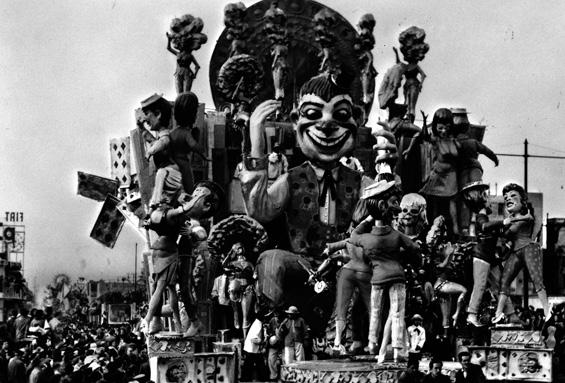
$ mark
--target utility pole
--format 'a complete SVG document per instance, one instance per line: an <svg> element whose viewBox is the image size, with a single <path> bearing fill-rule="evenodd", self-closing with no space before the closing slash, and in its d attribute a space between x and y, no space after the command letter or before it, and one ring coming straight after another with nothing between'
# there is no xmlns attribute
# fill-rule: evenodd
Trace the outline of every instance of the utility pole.
<svg viewBox="0 0 565 383"><path fill-rule="evenodd" d="M497 156L519 157L523 157L524 161L524 189L527 194L528 192L528 162L529 158L557 159L565 159L565 156L555 156L537 155L533 155L529 154L528 147L529 144L527 138L524 141L524 154L517 154L497 153ZM528 274L526 269L523 269L523 301L524 308L528 307L529 296L528 285Z"/></svg>
<svg viewBox="0 0 565 383"><path fill-rule="evenodd" d="M135 256L134 275L134 291L137 292L137 264L138 260L137 256L138 250L138 245L136 241L135 248Z"/></svg>

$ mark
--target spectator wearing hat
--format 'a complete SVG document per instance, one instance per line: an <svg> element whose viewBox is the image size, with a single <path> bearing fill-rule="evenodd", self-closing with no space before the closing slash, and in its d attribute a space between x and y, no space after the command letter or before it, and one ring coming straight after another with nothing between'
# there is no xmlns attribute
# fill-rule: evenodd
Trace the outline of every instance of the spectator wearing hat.
<svg viewBox="0 0 565 383"><path fill-rule="evenodd" d="M284 319L279 328L279 336L284 338L284 364L289 364L295 361L304 361L305 357L304 342L307 329L307 326L304 320L300 315L299 311L296 306L290 306L285 312L288 317Z"/></svg>
<svg viewBox="0 0 565 383"><path fill-rule="evenodd" d="M471 356L468 351L464 350L458 354L458 358L460 363L461 363L462 369L457 371L455 375L455 383L483 383L487 381L480 366L475 364L471 364Z"/></svg>
<svg viewBox="0 0 565 383"><path fill-rule="evenodd" d="M415 353L413 352L419 353L423 347L426 340L426 334L425 330L422 326L423 320L422 316L416 313L412 318L412 325L408 327L408 332L410 345L409 346L409 351Z"/></svg>
<svg viewBox="0 0 565 383"><path fill-rule="evenodd" d="M278 310L275 310L268 314L269 321L265 329L265 337L267 340L267 360L269 371L269 379L273 381L277 380L279 375L281 363L282 339L277 335L277 330L280 326L283 320L282 312Z"/></svg>

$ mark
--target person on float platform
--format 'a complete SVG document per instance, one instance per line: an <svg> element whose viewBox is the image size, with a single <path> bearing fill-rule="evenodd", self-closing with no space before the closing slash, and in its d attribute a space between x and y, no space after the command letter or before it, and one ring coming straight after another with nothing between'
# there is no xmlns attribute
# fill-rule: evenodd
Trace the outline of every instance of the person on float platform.
<svg viewBox="0 0 565 383"><path fill-rule="evenodd" d="M290 251L275 249L263 253L257 263L258 294L266 297L276 306L289 299L288 292L284 293L283 282L288 272L293 273L294 282L300 283L299 279L308 277L297 261L305 263L312 262L315 268L323 261L322 253L326 243L344 239L351 222L352 213L364 185L373 182L368 178L363 178L361 174L339 163L339 159L353 151L358 127L357 117L361 116L361 109L354 106L349 90L342 86L327 73L310 79L301 87L297 109L291 115L298 144L308 161L281 175L272 185L268 187L267 158L265 154L265 120L280 107L280 102L273 100L265 101L256 108L250 117L250 135L251 147L250 156L244 158L244 170L239 173L247 213L263 225L282 215L286 215L289 237Z"/></svg>

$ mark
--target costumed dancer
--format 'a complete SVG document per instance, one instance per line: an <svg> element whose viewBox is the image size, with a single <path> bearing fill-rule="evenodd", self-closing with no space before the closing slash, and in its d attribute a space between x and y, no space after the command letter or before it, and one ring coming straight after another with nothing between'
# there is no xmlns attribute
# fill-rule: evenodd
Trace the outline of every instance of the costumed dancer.
<svg viewBox="0 0 565 383"><path fill-rule="evenodd" d="M498 323L505 319L504 308L510 289L510 285L522 268L526 267L531 278L543 308L546 322L551 318L551 310L543 280L541 245L532 239L535 220L529 208L526 191L519 185L511 183L503 188L504 201L509 217L497 222L498 226L503 225L505 230L504 235L509 242L511 249L503 269L501 281L501 292L499 296L497 308L493 323Z"/></svg>

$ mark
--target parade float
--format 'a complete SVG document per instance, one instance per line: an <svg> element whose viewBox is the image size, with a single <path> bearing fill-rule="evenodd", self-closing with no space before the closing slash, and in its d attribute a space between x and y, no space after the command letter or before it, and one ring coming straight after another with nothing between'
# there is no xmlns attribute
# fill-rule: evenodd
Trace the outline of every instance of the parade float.
<svg viewBox="0 0 565 383"><path fill-rule="evenodd" d="M518 270L525 267L532 277L546 317L551 316L542 279L539 246L532 238L534 220L524 190L516 184L505 187L507 219L491 220L479 154L498 164L497 155L482 143L485 127L469 123L465 109L439 108L432 116L418 112L417 103L425 88L424 59L430 50L424 29L414 26L401 31L390 52L397 60L378 80L373 53L375 16L363 14L356 26L323 4L307 0L264 1L246 7L243 3L228 3L223 11L225 28L218 38L208 67L214 107L206 112L192 85L204 61L196 52L208 39L204 21L190 13L172 21L163 46L177 58L174 80L179 94L173 103L157 93L144 99L135 113L137 126L126 137L111 139L112 175L108 178L79 172L79 194L104 203L90 237L111 248L126 220L146 242L149 307L141 325L146 333L153 381L158 383L199 381L236 382L241 374L242 344L255 319L276 311L300 316L309 324L310 340L327 359L306 361L299 347L284 346L287 359L279 375L283 382L343 381L395 382L406 368L406 361L415 354L406 352L406 320L427 306L439 307L437 335L455 356L464 346L482 366L488 380L551 381L552 349L538 330L522 330L507 295ZM217 316L226 315L238 335L228 339L217 336ZM370 112L378 106L389 115L375 127L366 126ZM288 170L271 175L281 153L288 159ZM210 304L212 294L230 308L229 315ZM491 313L484 301L487 290L497 309ZM503 269L499 259L509 259ZM492 320L498 327L484 326Z"/></svg>

